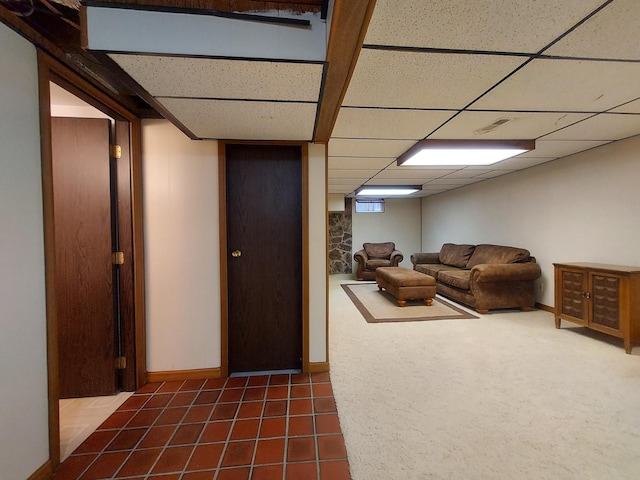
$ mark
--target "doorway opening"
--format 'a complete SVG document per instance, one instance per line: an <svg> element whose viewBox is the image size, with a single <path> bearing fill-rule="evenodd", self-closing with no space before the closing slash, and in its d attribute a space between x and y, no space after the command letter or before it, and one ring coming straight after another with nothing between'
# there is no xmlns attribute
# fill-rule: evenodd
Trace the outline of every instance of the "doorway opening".
<svg viewBox="0 0 640 480"><path fill-rule="evenodd" d="M132 298L132 284L128 281L127 268L113 252L120 252L131 245L130 228L120 222L122 216L125 223L132 217L125 210L129 204L127 191L119 199L119 175L127 174L129 160L113 149L117 138L130 138L116 130L127 127L55 83L50 81L51 138L54 233L57 332L58 350L58 377L60 456L62 462L111 413L128 397L127 391L135 390L135 377L124 369L127 351L135 351L135 345L127 345L126 329L133 327L127 311L127 300ZM128 143L124 151L131 151Z"/></svg>
<svg viewBox="0 0 640 480"><path fill-rule="evenodd" d="M90 331L85 324L103 326L102 338L111 337L108 357L96 361L112 380L107 395L123 391L132 391L146 383L143 242L141 189L142 179L140 166L141 124L136 115L98 88L39 50L38 55L45 261L49 428L49 459L54 472L60 462L60 398L67 397L105 396L103 391L70 391L63 383L69 371L79 376L78 384L94 388L87 348L68 347L67 332ZM97 214L87 213L98 198L108 198ZM59 120L71 121L60 141L56 124ZM66 102L57 98L58 93L67 99L67 114L61 115L56 105ZM86 151L76 148L84 138L96 139ZM71 368L63 366L70 351L77 354ZM60 169L59 157L67 159L80 156ZM96 264L104 270L95 277L90 273ZM94 229L108 233L93 238L89 235ZM101 320L105 315L112 318L105 324ZM92 238L101 245L96 251ZM110 212L117 207L118 214L114 217ZM67 221L70 228L59 228ZM76 128L76 120L85 125ZM98 339L95 349L100 351Z"/></svg>

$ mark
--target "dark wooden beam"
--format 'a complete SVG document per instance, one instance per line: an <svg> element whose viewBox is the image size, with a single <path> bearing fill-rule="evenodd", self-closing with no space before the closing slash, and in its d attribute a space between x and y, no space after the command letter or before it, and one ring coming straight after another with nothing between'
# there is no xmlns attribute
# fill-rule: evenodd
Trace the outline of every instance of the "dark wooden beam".
<svg viewBox="0 0 640 480"><path fill-rule="evenodd" d="M330 137L342 102L358 58L375 4L375 0L335 0L332 15L332 20L327 53L327 68L314 138L316 143L327 143Z"/></svg>
<svg viewBox="0 0 640 480"><path fill-rule="evenodd" d="M19 17L0 5L0 21L25 38L50 57L71 70L98 90L120 104L131 112L141 117L150 117L159 116L151 108L129 90L125 90L124 85L112 74L96 61L94 57L80 48L80 32L70 25L65 24L70 33L61 37L53 35L50 30L42 31L39 24L31 24L28 17ZM74 39L69 42L70 38Z"/></svg>

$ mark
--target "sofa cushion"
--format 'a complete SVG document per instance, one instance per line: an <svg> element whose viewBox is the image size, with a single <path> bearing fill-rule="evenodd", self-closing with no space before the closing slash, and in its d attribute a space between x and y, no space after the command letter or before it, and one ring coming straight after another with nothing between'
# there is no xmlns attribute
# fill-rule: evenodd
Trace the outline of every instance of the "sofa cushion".
<svg viewBox="0 0 640 480"><path fill-rule="evenodd" d="M470 270L452 270L446 271L447 270L439 272L438 277L438 281L451 286L457 288L464 290L470 290L470 277L471 273Z"/></svg>
<svg viewBox="0 0 640 480"><path fill-rule="evenodd" d="M366 261L366 268L370 270L373 270L378 268L379 267L387 267L391 266L391 263L389 259L384 259L374 258Z"/></svg>
<svg viewBox="0 0 640 480"><path fill-rule="evenodd" d="M452 271L461 270L456 267L440 264L418 264L413 267L418 272L430 275L437 279L439 278L439 272L444 271Z"/></svg>
<svg viewBox="0 0 640 480"><path fill-rule="evenodd" d="M525 249L505 246L486 244L477 245L472 255L467 264L467 268L471 269L473 267L480 264L504 264L528 262L530 259L530 252Z"/></svg>
<svg viewBox="0 0 640 480"><path fill-rule="evenodd" d="M369 259L370 258L383 258L388 259L391 255L395 248L395 244L392 242L386 242L384 243L364 243L363 247Z"/></svg>
<svg viewBox="0 0 640 480"><path fill-rule="evenodd" d="M443 264L461 268L465 268L476 247L473 245L446 243L441 248L439 255L439 261Z"/></svg>

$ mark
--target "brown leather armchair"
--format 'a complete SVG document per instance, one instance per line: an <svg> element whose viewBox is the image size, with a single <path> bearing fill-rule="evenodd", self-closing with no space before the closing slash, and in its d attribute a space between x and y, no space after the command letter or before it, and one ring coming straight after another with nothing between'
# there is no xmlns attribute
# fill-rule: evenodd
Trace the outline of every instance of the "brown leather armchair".
<svg viewBox="0 0 640 480"><path fill-rule="evenodd" d="M354 255L355 260L359 263L356 275L358 281L367 280L375 280L375 270L379 267L397 267L399 263L403 260L403 255L400 251L396 250L394 242L386 242L382 243L364 243L362 250L357 251Z"/></svg>

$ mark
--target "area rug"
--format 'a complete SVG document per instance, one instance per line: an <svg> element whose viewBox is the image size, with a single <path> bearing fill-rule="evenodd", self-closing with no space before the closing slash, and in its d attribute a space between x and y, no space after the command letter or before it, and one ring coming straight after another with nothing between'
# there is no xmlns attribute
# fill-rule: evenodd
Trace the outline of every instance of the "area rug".
<svg viewBox="0 0 640 480"><path fill-rule="evenodd" d="M432 306L426 306L423 300L408 300L405 307L398 306L396 299L386 291L379 291L377 284L372 283L364 284L342 284L341 286L368 323L399 322L420 321L454 319L472 319L477 317L438 297L434 298Z"/></svg>

